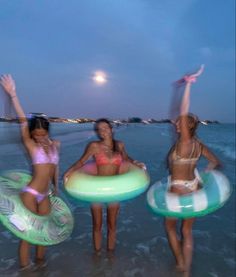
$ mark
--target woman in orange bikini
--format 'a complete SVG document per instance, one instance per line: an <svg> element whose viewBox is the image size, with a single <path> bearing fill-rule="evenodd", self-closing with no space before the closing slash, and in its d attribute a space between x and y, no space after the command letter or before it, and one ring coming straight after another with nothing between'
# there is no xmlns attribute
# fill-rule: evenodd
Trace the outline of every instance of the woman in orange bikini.
<svg viewBox="0 0 236 277"><path fill-rule="evenodd" d="M64 181L66 182L67 178L75 171L82 167L89 158L93 157L96 163L97 167L98 175L103 176L108 176L115 175L119 174L119 169L122 161L128 161L140 167L145 165L130 158L127 154L125 150L124 143L113 139L112 124L106 119L98 119L95 124L95 130L100 140L89 143L83 155L73 166L68 169L64 175ZM115 249L116 235L116 225L117 217L119 210L119 203L111 203L107 205L107 250L112 253ZM93 236L94 248L97 254L101 251L102 235L102 204L95 203L91 205L91 209L93 224Z"/></svg>
<svg viewBox="0 0 236 277"><path fill-rule="evenodd" d="M202 73L204 67L202 67L197 73L187 76L179 81L182 82L186 85L184 91L180 108L180 114L175 123L176 131L179 137L178 137L177 141L170 150L168 156L168 162L170 174L170 179L169 188L171 192L179 194L185 194L190 193L198 189L199 183L198 172L197 174L196 166L197 162L201 156L204 156L209 162L206 170L210 170L220 165L219 161L213 153L202 143L196 138L195 133L198 123L198 118L192 114L188 114L191 83L196 82L196 77ZM193 243L192 230L192 226L194 222L194 218L190 218L182 220L181 233L181 240L179 240L176 229L177 227L177 219L167 217L165 221L165 226L170 246L176 260L176 266L178 270L184 272L185 277L190 276L190 270L192 259Z"/></svg>
<svg viewBox="0 0 236 277"><path fill-rule="evenodd" d="M33 174L32 179L23 189L21 194L21 198L26 208L39 215L47 215L50 211L50 202L48 196L49 187L51 183L54 185L54 191L57 195L58 169L58 164L59 158L58 154L60 143L57 141L49 139L49 122L46 117L36 116L31 118L29 125L27 119L18 99L16 92L15 82L10 75L3 75L0 79L0 83L5 91L9 96L19 119L22 139L25 147L32 161ZM19 249L20 270L30 270L32 266L30 259L30 244L27 242L21 239ZM37 267L42 267L46 265L45 260L45 246L36 246L36 254L35 263Z"/></svg>

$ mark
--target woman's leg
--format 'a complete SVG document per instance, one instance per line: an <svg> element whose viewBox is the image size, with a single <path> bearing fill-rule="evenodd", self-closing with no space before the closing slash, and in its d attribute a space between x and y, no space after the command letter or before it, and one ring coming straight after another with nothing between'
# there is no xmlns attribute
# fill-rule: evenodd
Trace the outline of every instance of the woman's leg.
<svg viewBox="0 0 236 277"><path fill-rule="evenodd" d="M192 226L195 219L194 218L190 218L190 219L183 220L182 225L182 251L184 259L185 271L190 273L190 271L192 260L193 245ZM185 275L188 276L190 275Z"/></svg>
<svg viewBox="0 0 236 277"><path fill-rule="evenodd" d="M40 215L46 215L50 213L50 207L51 209L50 201L48 197L45 197L38 205L37 213ZM36 246L36 252L35 263L39 265L41 265L45 264L45 254L46 250L45 246L38 246L40 245Z"/></svg>
<svg viewBox="0 0 236 277"><path fill-rule="evenodd" d="M20 242L18 252L19 250L19 257L20 267L23 268L29 266L30 262L30 245L27 241L21 240ZM26 208L35 213L37 213L37 203L35 197L26 192L25 192L21 194L21 197L22 201Z"/></svg>
<svg viewBox="0 0 236 277"><path fill-rule="evenodd" d="M19 256L20 268L24 268L29 266L30 264L30 244L27 242L23 240L21 240L19 244L19 246L18 250Z"/></svg>
<svg viewBox="0 0 236 277"><path fill-rule="evenodd" d="M176 231L177 219L167 218L165 220L165 226L168 238L169 243L172 251L175 257L176 261L176 266L178 270L183 271L184 271L184 261L181 246L181 244Z"/></svg>
<svg viewBox="0 0 236 277"><path fill-rule="evenodd" d="M113 251L115 247L116 239L116 227L117 217L119 210L120 205L117 203L113 204L109 204L107 208L107 250L109 251Z"/></svg>
<svg viewBox="0 0 236 277"><path fill-rule="evenodd" d="M93 226L93 238L94 248L96 251L100 251L101 250L102 236L102 205L98 204L92 204L91 207L92 218Z"/></svg>

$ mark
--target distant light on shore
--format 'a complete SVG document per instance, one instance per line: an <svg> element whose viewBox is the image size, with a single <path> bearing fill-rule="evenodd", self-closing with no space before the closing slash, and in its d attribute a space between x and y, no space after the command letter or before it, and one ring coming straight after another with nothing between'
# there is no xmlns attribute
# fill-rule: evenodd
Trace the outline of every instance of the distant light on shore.
<svg viewBox="0 0 236 277"><path fill-rule="evenodd" d="M93 78L92 78L95 83L101 85L106 83L107 81L107 74L105 72L101 71L96 71L94 74Z"/></svg>

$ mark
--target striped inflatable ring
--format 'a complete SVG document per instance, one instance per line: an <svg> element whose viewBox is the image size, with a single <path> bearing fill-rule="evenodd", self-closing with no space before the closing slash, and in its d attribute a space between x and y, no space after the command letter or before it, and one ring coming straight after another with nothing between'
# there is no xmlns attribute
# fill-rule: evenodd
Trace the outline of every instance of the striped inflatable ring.
<svg viewBox="0 0 236 277"><path fill-rule="evenodd" d="M168 192L168 188L167 183L163 183L159 182L155 184L148 190L147 195L147 201L148 205L154 213L167 217L188 218L206 215L222 207L229 198L232 192L231 186L227 178L221 172L214 170L211 171L199 173L202 180L202 188L192 193L187 194L183 195L179 195L174 193Z"/></svg>
<svg viewBox="0 0 236 277"><path fill-rule="evenodd" d="M60 243L69 237L73 228L73 217L68 207L64 201L58 197L51 195L49 197L51 204L51 211L48 215L40 216L28 210L24 205L20 198L19 194L24 186L29 183L32 177L27 173L23 171L10 171L1 172L0 181L0 220L6 228L18 237L33 244L42 245L52 245Z"/></svg>
<svg viewBox="0 0 236 277"><path fill-rule="evenodd" d="M144 192L147 188L149 184L149 177L145 171L134 165L130 163L122 163L119 174L111 176L97 176L97 167L95 163L88 163L81 168L76 172L72 174L68 181L64 185L66 190L69 195L78 200L90 202L104 203L124 201L135 197L139 195Z"/></svg>

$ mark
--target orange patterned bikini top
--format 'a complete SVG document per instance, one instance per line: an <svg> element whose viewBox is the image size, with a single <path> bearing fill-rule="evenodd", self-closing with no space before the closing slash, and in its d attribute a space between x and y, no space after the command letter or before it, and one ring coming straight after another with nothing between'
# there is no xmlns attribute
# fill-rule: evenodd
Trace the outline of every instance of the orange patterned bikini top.
<svg viewBox="0 0 236 277"><path fill-rule="evenodd" d="M96 163L98 166L103 165L113 164L117 166L120 166L122 162L122 157L120 153L116 152L113 154L111 158L110 158L106 155L104 150L102 150L97 154L95 154L95 159Z"/></svg>

